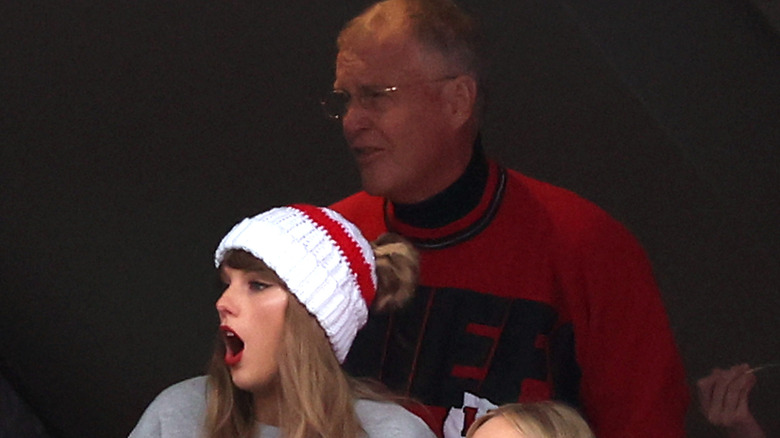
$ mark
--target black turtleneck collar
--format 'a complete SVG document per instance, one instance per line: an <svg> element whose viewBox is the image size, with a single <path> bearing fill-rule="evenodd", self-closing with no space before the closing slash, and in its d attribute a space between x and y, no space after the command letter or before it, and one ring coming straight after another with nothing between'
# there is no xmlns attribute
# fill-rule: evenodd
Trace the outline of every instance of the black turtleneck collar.
<svg viewBox="0 0 780 438"><path fill-rule="evenodd" d="M451 185L443 191L424 201L414 204L393 204L394 214L397 219L409 225L420 228L437 228L453 222L465 216L478 205L483 194L488 176L488 164L481 141L481 137L479 134L474 144L472 156L464 173Z"/></svg>

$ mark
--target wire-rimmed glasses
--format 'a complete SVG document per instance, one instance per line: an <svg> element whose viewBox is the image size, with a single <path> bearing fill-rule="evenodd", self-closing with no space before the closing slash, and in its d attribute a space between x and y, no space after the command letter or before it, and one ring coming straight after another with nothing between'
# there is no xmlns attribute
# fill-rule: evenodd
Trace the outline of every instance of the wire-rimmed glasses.
<svg viewBox="0 0 780 438"><path fill-rule="evenodd" d="M455 79L459 75L451 75L440 78L405 83L401 85L385 86L361 86L354 95L343 89L334 89L327 92L320 102L326 115L333 120L342 120L354 99L361 108L377 113L385 111L392 101L391 96L401 88L417 84L445 81Z"/></svg>

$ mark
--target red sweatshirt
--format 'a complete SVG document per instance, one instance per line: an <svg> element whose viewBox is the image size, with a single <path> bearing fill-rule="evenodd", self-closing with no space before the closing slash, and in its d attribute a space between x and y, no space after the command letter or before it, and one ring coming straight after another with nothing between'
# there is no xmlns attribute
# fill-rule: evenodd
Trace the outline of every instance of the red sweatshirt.
<svg viewBox="0 0 780 438"><path fill-rule="evenodd" d="M510 402L558 399L580 408L600 438L653 437L684 437L684 419L689 400L684 371L648 259L632 234L596 205L568 191L536 180L490 162L487 183L478 206L463 218L437 229L411 227L395 217L392 204L362 192L336 203L332 207L356 224L371 241L389 229L409 237L421 251L421 280L415 297L409 305L392 315L372 315L366 328L360 332L345 366L353 374L379 378L391 388L424 403L428 410L415 409L441 437L461 437L476 416L494 406Z"/></svg>

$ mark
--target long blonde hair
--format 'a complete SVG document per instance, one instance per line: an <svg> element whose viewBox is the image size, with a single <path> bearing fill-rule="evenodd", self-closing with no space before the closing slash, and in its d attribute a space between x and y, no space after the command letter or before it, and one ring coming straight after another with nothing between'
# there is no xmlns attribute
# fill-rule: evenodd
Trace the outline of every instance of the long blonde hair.
<svg viewBox="0 0 780 438"><path fill-rule="evenodd" d="M519 431L528 437L539 438L596 438L585 420L576 410L562 403L553 401L543 401L532 403L512 403L503 405L478 418L467 431L466 438L472 438L478 429L489 420L496 417L503 417Z"/></svg>
<svg viewBox="0 0 780 438"><path fill-rule="evenodd" d="M352 405L356 398L386 399L373 382L368 384L351 378L341 368L326 334L317 321L290 292L278 361L280 374L273 384L279 385L278 415L281 436L285 438L318 438L333 437L356 438L366 435ZM206 438L250 438L255 432L257 425L252 394L233 385L229 369L224 362L225 342L217 341L209 367L209 382L205 428ZM400 237L382 236L373 244L376 257L378 282L377 299L381 310L400 307L409 299L416 284L418 269L418 255L411 245ZM248 271L259 271L269 274L273 280L289 291L284 282L261 260L242 250L233 249L226 253L221 265Z"/></svg>

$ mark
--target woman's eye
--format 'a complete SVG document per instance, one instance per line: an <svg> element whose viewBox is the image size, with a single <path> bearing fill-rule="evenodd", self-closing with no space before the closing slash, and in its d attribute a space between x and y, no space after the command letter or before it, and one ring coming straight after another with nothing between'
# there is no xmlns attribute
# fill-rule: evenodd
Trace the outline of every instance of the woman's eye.
<svg viewBox="0 0 780 438"><path fill-rule="evenodd" d="M250 289L254 291L261 291L268 287L270 285L269 284L257 281L252 281L250 282L249 283Z"/></svg>

